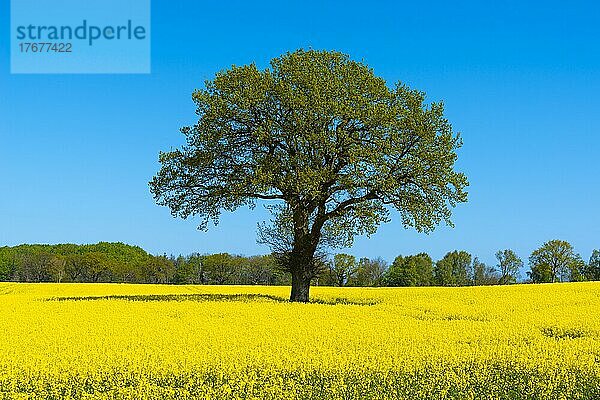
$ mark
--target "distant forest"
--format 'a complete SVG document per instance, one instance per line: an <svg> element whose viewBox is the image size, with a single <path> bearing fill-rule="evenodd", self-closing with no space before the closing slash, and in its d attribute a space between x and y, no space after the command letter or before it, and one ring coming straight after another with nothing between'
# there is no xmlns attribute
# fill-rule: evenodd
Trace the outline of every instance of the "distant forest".
<svg viewBox="0 0 600 400"><path fill-rule="evenodd" d="M278 264L272 255L244 256L225 253L211 254L194 254L183 256L151 255L141 248L121 243L102 242L97 244L20 245L13 247L0 247L0 281L31 282L107 282L130 283L189 284L290 285L290 277ZM529 270L525 276L519 276L519 272L524 266L523 262L511 249L496 252L497 264L490 267L465 251L451 251L435 263L427 253L397 257L391 265L380 259L356 258L351 255L342 253L321 259L321 272L313 284L327 286L457 286L511 284L519 282L531 283L600 280L600 251L594 250L588 263L573 251L573 247L567 242L553 239L533 252L528 259Z"/></svg>

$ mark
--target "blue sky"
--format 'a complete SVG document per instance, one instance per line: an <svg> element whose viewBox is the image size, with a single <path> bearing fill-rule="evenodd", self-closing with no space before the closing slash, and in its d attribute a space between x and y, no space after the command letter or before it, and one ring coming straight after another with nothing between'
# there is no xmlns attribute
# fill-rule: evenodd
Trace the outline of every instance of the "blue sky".
<svg viewBox="0 0 600 400"><path fill-rule="evenodd" d="M183 143L179 128L194 121L194 106L189 96L218 70L254 61L264 67L271 58L300 47L343 51L367 63L391 84L399 80L428 94L429 101L445 101L448 117L464 141L457 167L470 178L469 202L458 207L454 214L455 229L441 227L429 236L403 229L396 217L369 239L359 237L350 252L358 256L382 257L390 262L397 255L427 251L435 260L452 249L465 249L491 264L498 249L512 248L524 259L545 240L568 239L587 261L593 248L600 248L600 165L599 160L600 90L600 8L593 3L525 2L344 2L324 4L320 2L172 2L152 1L152 73L148 75L11 75L9 53L9 5L3 1L0 15L0 111L0 244L117 241L140 245L152 253L228 252L248 254L266 253L267 249L256 244L256 223L269 217L266 211L241 209L234 214L224 214L220 225L206 233L195 230L197 222L172 219L167 209L155 205L146 185L158 168L157 153Z"/></svg>

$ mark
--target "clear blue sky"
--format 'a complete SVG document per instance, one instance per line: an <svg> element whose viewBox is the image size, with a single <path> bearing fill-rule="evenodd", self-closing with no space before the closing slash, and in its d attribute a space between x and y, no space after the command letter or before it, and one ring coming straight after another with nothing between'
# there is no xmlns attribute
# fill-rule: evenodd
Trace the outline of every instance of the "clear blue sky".
<svg viewBox="0 0 600 400"><path fill-rule="evenodd" d="M436 259L452 249L465 249L492 264L496 250L511 247L524 259L543 242L554 238L569 240L587 261L593 248L600 248L600 134L600 9L593 2L572 4L561 2L392 2L386 3L347 1L323 6L322 2L207 2L154 0L152 6L152 73L148 75L9 75L9 2L3 1L0 10L0 197L0 244L117 241L140 245L152 253L228 252L248 254L265 253L267 249L256 244L256 223L268 217L265 211L244 209L223 216L221 224L207 233L195 230L197 221L174 220L166 208L156 207L146 185L158 168L157 154L183 142L178 128L195 121L191 92L220 69L253 61L264 67L273 56L302 47L339 50L367 63L391 84L399 80L427 92L430 100L445 100L449 120L464 139L457 166L471 179L469 203L460 205L454 212L455 229L441 227L430 236L403 229L397 220L382 227L371 239L359 238L350 252L359 256L381 256L391 262L396 255L427 251Z"/></svg>

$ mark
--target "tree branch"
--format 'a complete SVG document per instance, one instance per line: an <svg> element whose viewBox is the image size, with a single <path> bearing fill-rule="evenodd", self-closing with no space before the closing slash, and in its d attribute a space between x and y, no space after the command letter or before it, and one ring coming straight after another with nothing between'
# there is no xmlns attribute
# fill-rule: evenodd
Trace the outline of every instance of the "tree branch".
<svg viewBox="0 0 600 400"><path fill-rule="evenodd" d="M378 198L377 194L372 190L362 196L348 199L339 203L337 207L324 215L325 219L329 219L338 215L342 212L349 206L360 203L364 201L373 200Z"/></svg>

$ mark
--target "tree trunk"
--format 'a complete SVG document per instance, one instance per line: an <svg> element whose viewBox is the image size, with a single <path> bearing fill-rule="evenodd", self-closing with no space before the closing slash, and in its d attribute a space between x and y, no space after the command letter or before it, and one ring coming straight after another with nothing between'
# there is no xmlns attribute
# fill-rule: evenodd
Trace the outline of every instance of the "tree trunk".
<svg viewBox="0 0 600 400"><path fill-rule="evenodd" d="M310 287L311 277L300 271L292 273L292 286L290 300L292 302L309 302L309 293Z"/></svg>
<svg viewBox="0 0 600 400"><path fill-rule="evenodd" d="M309 216L311 211L301 207L295 207L293 214L293 242L291 251L288 260L288 267L292 277L292 288L290 298L290 302L309 302L309 295L310 285L312 278L316 276L315 254L321 235L320 229L310 229L309 222Z"/></svg>
<svg viewBox="0 0 600 400"><path fill-rule="evenodd" d="M295 302L309 302L309 293L311 281L315 274L315 259L316 245L312 238L305 236L301 240L295 241L293 249L289 255L288 264L289 270L292 276L292 287L290 301Z"/></svg>

